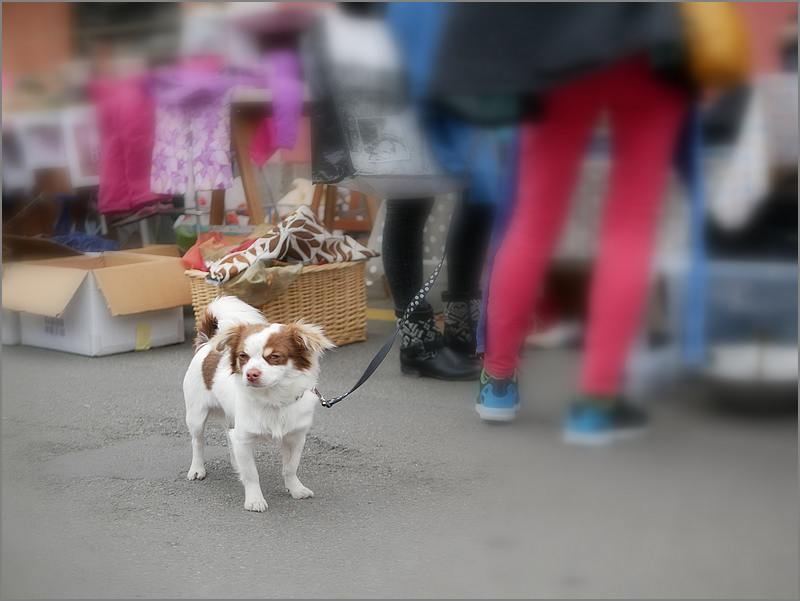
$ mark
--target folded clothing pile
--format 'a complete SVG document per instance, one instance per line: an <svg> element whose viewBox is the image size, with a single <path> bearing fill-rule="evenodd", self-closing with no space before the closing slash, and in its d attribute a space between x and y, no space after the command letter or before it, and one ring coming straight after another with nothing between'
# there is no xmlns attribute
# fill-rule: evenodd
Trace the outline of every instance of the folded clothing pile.
<svg viewBox="0 0 800 601"><path fill-rule="evenodd" d="M329 232L321 225L313 211L308 206L300 206L264 235L254 241L245 249L232 252L213 262L208 267L207 280L212 283L222 284L242 273L258 262L271 261L282 261L290 263L317 264L365 260L377 256L377 252L366 247L347 235L335 235Z"/></svg>
<svg viewBox="0 0 800 601"><path fill-rule="evenodd" d="M182 257L183 264L188 269L198 270L208 272L208 266L226 255L246 249L259 238L268 234L274 226L266 223L258 226L251 232L247 234L224 233L219 231L202 232L196 235L194 242Z"/></svg>

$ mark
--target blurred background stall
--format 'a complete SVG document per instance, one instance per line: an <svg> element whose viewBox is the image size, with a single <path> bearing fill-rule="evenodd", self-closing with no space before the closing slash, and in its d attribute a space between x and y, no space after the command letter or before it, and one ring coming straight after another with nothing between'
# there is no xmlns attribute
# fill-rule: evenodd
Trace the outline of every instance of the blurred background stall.
<svg viewBox="0 0 800 601"><path fill-rule="evenodd" d="M690 85L686 22L666 19L693 4L505 5L441 3L221 2L5 2L2 6L3 516L3 596L559 596L797 597L798 173L797 3L721 3L741 19L746 46L741 77L717 87ZM563 169L562 134L576 125L575 111L561 110L560 129L534 162L519 146L519 133L540 134L543 99L601 65L623 60L617 87L652 81L649 58L672 62L691 112L669 165L640 329L624 358L619 394L654 413L652 436L620 449L573 453L554 435L579 375L606 190L612 184L616 124L605 115L586 127L587 149L576 171L562 230L555 246L528 324L519 327L521 419L506 428L478 427L474 403L478 382L436 382L479 378L485 336L487 280L517 200L517 182L537 183L536 168ZM235 485L222 430L209 432L209 450L220 475L201 484L214 500L203 499L180 479L186 440L177 390L200 313L217 294L237 294L280 322L301 318L321 324L340 347L325 359L322 380L327 397L344 391L356 380L444 256L445 275L431 284L421 316L404 325L398 349L360 392L320 419L304 467L319 497L297 509L272 490L267 521L252 522L227 509ZM596 20L571 31L555 26L572 11L638 16L609 43ZM646 251L631 247L605 271L623 275ZM509 278L504 300L512 299L531 276L521 268ZM654 53L636 63L625 53L644 44ZM588 93L553 97L575 103L598 99ZM633 180L652 154L628 162ZM459 358L430 364L459 345ZM231 532L245 542L232 549Z"/></svg>

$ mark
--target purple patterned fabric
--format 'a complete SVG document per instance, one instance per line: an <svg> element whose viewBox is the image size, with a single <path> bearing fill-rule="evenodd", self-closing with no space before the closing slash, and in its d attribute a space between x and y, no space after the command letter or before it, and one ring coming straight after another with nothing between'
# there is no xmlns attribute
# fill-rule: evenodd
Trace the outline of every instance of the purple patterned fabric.
<svg viewBox="0 0 800 601"><path fill-rule="evenodd" d="M150 89L156 103L156 131L152 158L151 191L166 194L185 194L190 173L196 190L225 189L231 187L233 179L230 146L230 93L236 85L260 88L271 88L273 93L274 137L278 147L291 149L296 143L302 108L303 86L300 71L300 59L295 51L282 51L272 53L253 69L237 72L226 72L214 67L206 68L184 66L159 69L150 77ZM255 137L254 145L267 146L272 142Z"/></svg>
<svg viewBox="0 0 800 601"><path fill-rule="evenodd" d="M160 70L153 76L151 85L156 102L156 127L151 176L151 190L166 194L183 194L187 191L188 179L191 174L196 190L225 189L231 187L233 178L230 147L230 91L233 82L229 76L183 68Z"/></svg>

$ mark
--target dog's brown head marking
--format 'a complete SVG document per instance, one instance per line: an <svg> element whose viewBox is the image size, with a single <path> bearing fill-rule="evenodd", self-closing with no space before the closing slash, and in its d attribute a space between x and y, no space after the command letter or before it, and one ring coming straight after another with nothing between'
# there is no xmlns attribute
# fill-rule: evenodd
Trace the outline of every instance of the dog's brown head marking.
<svg viewBox="0 0 800 601"><path fill-rule="evenodd" d="M263 354L264 359L271 365L286 365L290 359L295 367L300 370L306 370L311 367L314 357L326 350L334 347L333 343L325 336L321 328L301 321L281 326L280 330L270 335L264 345Z"/></svg>
<svg viewBox="0 0 800 601"><path fill-rule="evenodd" d="M228 348L230 351L230 368L233 373L241 373L241 368L249 359L243 348L244 340L249 336L266 328L267 326L263 324L251 324L247 325L241 324L230 329L217 345L216 350L222 352Z"/></svg>
<svg viewBox="0 0 800 601"><path fill-rule="evenodd" d="M311 349L306 347L293 324L282 326L278 332L274 333L267 339L263 351L264 359L271 365L286 365L290 359L295 367L300 370L305 370L309 368L313 357Z"/></svg>
<svg viewBox="0 0 800 601"><path fill-rule="evenodd" d="M297 370L306 370L311 367L315 356L334 346L319 327L299 321L291 324L282 325L267 337L261 349L262 358L269 364L275 366L285 365L290 361ZM245 348L247 338L271 326L261 324L254 325L240 325L230 329L218 343L215 350L221 353L229 349L230 364L232 373L241 373L243 367L251 358ZM253 352L252 346L248 352Z"/></svg>

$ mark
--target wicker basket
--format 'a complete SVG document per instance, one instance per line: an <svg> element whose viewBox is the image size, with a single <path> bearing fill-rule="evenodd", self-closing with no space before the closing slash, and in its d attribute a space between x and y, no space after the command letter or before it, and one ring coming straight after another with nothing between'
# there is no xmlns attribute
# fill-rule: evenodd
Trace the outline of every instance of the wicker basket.
<svg viewBox="0 0 800 601"><path fill-rule="evenodd" d="M271 322L286 323L300 318L323 327L327 336L338 346L366 340L366 296L363 261L304 266L284 294L259 307ZM194 315L199 322L206 306L221 293L221 288L205 281L206 273L198 270L187 270L186 274L190 281Z"/></svg>

